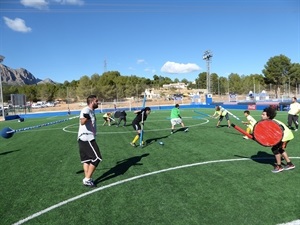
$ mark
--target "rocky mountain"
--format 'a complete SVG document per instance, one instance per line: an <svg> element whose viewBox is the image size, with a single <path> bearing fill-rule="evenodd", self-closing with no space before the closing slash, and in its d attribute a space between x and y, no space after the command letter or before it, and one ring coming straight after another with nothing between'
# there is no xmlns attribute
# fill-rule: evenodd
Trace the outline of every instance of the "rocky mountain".
<svg viewBox="0 0 300 225"><path fill-rule="evenodd" d="M11 85L29 85L36 84L51 83L55 84L57 82L55 82L50 79L40 80L42 79L37 78L31 73L27 70L23 68L15 69L10 68L2 64L1 67L1 75L2 83L5 83Z"/></svg>
<svg viewBox="0 0 300 225"><path fill-rule="evenodd" d="M47 83L56 84L56 82L55 82L49 78L45 78L47 79L41 80L36 84L46 84Z"/></svg>

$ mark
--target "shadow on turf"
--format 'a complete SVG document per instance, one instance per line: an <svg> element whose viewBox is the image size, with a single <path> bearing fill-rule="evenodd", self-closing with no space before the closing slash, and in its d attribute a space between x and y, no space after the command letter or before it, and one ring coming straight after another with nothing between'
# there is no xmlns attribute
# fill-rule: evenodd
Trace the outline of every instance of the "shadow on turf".
<svg viewBox="0 0 300 225"><path fill-rule="evenodd" d="M186 128L187 130L187 127L186 127L182 127L176 130L174 130L173 134L174 134L178 132L184 132Z"/></svg>
<svg viewBox="0 0 300 225"><path fill-rule="evenodd" d="M265 164L269 164L274 166L274 162L275 158L273 154L270 154L266 152L262 151L258 151L256 155L253 155L249 157L245 156L235 155L234 156L242 158L249 158L254 161L260 163Z"/></svg>
<svg viewBox="0 0 300 225"><path fill-rule="evenodd" d="M220 126L215 128L223 128L224 127L228 128L228 125L223 125L225 124L222 125L218 125Z"/></svg>
<svg viewBox="0 0 300 225"><path fill-rule="evenodd" d="M158 137L145 140L145 144L147 144L143 147L149 146L149 145L154 143L162 139L167 138L171 135L165 135L167 136Z"/></svg>
<svg viewBox="0 0 300 225"><path fill-rule="evenodd" d="M149 156L149 153L146 153L139 156L135 156L130 158L119 161L118 161L114 167L110 169L102 175L95 180L94 183L97 184L106 180L108 180L121 175L125 174L130 167L139 165L143 165L143 163L140 163L140 162L144 156L145 157Z"/></svg>
<svg viewBox="0 0 300 225"><path fill-rule="evenodd" d="M16 150L7 151L2 153L0 153L0 155L5 155L15 152L20 151L20 149Z"/></svg>
<svg viewBox="0 0 300 225"><path fill-rule="evenodd" d="M130 124L123 125L121 124L118 126L117 125L117 124L112 125L118 127L120 127L127 127L132 126L131 122Z"/></svg>

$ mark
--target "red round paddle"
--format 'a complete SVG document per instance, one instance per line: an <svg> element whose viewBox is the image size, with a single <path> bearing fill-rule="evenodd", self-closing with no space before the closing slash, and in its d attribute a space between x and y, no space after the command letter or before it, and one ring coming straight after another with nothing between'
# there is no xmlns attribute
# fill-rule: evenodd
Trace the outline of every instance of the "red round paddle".
<svg viewBox="0 0 300 225"><path fill-rule="evenodd" d="M253 136L256 141L260 144L267 147L271 146L275 146L277 144L282 140L283 136L283 130L281 126L276 122L272 120L262 120L258 122L257 122L254 127L253 130Z"/></svg>
<svg viewBox="0 0 300 225"><path fill-rule="evenodd" d="M232 128L233 127L238 131L245 135L246 135L256 141L260 144L267 147L275 146L277 144L282 140L283 134L283 130L281 126L276 122L272 120L261 120L255 124L252 135L247 134L244 130L236 125L232 124Z"/></svg>

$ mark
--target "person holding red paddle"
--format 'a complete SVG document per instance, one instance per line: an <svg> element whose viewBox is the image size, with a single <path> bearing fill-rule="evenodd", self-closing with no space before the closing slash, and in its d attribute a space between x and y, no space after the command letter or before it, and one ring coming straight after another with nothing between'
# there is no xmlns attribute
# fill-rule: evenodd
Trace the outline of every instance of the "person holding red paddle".
<svg viewBox="0 0 300 225"><path fill-rule="evenodd" d="M278 123L279 125L283 130L283 135L282 140L271 148L272 151L275 156L276 161L276 165L272 171L273 173L277 173L282 171L285 170L290 170L295 168L295 166L291 161L288 156L287 152L285 150L289 141L293 139L295 137L294 136L291 130L282 122L273 118L277 117L276 116L276 109L270 106L264 109L261 116L262 120L272 120ZM287 164L285 167L282 167L282 161L281 157L282 157L286 160Z"/></svg>

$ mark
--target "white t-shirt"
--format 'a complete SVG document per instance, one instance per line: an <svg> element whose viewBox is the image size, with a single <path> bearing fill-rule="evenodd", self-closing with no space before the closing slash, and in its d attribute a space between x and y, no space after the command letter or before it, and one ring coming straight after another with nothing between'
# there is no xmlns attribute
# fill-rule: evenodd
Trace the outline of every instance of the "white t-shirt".
<svg viewBox="0 0 300 225"><path fill-rule="evenodd" d="M246 117L252 127L254 127L254 125L258 122L250 115L249 115Z"/></svg>
<svg viewBox="0 0 300 225"><path fill-rule="evenodd" d="M298 112L300 109L300 104L297 102L293 102L295 103L290 104L290 111L289 109L288 114L294 115L298 115L299 113Z"/></svg>
<svg viewBox="0 0 300 225"><path fill-rule="evenodd" d="M87 122L83 125L81 125L80 120L79 121L78 139L82 140L83 141L90 141L94 139L95 139L96 133L96 119L94 111L87 106L81 110L79 119L85 118L84 115L84 114L88 114L89 115L91 119L87 120Z"/></svg>

